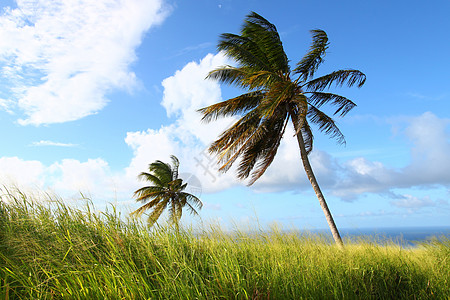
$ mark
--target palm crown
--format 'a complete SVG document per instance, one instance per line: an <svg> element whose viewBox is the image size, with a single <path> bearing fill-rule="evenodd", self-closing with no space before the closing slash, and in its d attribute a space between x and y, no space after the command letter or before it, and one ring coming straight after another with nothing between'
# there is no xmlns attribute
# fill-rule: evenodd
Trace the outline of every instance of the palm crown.
<svg viewBox="0 0 450 300"><path fill-rule="evenodd" d="M319 130L336 139L338 143L345 143L344 137L332 118L319 109L327 103L335 108L334 115L345 116L356 104L343 96L323 91L333 86L362 86L367 78L361 71L350 69L336 71L324 76L313 78L316 71L322 62L329 44L326 33L320 29L312 30L312 44L310 50L292 70L275 26L253 11L246 18L240 35L227 33L220 36L218 49L235 62L238 66L223 66L210 72L208 78L245 89L247 93L225 101L198 110L203 114L203 121L209 122L221 117L239 115L240 119L228 129L222 133L209 149L212 154L217 154L221 166L220 170L226 172L239 157L240 159L236 174L243 180L251 175L249 186L262 176L274 159L290 119L295 130L303 162L309 179L312 180L305 163L309 164L307 156L313 149L313 135L309 124L316 124Z"/></svg>
<svg viewBox="0 0 450 300"><path fill-rule="evenodd" d="M154 224L161 215L164 210L168 207L169 218L171 222L177 226L182 215L182 209L186 206L191 213L197 214L195 207L201 210L202 202L197 197L184 191L188 184L183 182L182 178L178 178L179 161L176 157L171 155L172 165L163 162L158 160L150 164L148 168L149 172L142 172L138 177L142 180L149 181L152 185L143 187L135 191L134 194L137 202L148 202L131 214L140 215L145 211L149 209L153 209L148 218L149 225Z"/></svg>

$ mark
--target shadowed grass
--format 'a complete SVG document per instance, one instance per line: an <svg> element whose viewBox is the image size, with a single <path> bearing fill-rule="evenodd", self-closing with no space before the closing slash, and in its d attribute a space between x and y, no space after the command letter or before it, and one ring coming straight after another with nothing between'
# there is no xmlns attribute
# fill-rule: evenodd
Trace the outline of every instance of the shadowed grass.
<svg viewBox="0 0 450 300"><path fill-rule="evenodd" d="M339 249L327 237L313 234L284 233L274 227L270 232L258 231L225 233L217 226L204 227L202 232L183 231L179 233L169 228L148 229L146 225L136 220L122 220L114 209L105 213L94 212L89 203L83 210L64 205L60 199L48 195L38 203L20 192L11 193L3 190L0 203L0 299L354 299L448 299L450 295L450 240L443 238L409 249L392 244L382 245L367 240L347 241L345 249Z"/></svg>

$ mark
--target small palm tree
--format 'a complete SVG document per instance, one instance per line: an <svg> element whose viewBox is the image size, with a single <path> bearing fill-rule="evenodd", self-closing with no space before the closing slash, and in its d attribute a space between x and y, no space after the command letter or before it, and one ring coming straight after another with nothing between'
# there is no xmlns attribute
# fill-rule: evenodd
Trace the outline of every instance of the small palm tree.
<svg viewBox="0 0 450 300"><path fill-rule="evenodd" d="M309 52L305 55L292 71L275 26L253 11L246 18L240 35L227 33L221 35L217 48L237 63L237 67L224 66L210 72L208 78L239 87L249 91L242 95L198 110L203 114L203 121L209 122L221 117L237 115L242 116L235 124L221 134L209 149L210 153L218 155L221 171L226 172L239 157L240 161L237 170L239 179L245 179L251 175L249 186L262 176L273 160L289 122L293 124L304 168L322 207L336 243L342 246L342 241L336 226L309 162L308 156L313 148L313 136L310 123L317 125L319 130L336 139L338 143L345 143L344 137L332 118L319 109L326 103L335 107L334 115L345 116L356 104L345 97L323 91L333 85L341 86L346 83L348 87L356 85L361 88L366 78L364 74L357 70L341 70L313 79L315 72L321 63L329 44L326 33L321 30L312 30L312 45Z"/></svg>
<svg viewBox="0 0 450 300"><path fill-rule="evenodd" d="M188 184L183 182L182 178L178 178L179 159L171 155L172 165L158 160L150 164L148 168L149 172L143 172L137 177L142 180L149 181L152 185L143 187L135 191L134 194L136 201L146 203L131 214L133 215L141 215L145 210L153 209L148 218L148 222L150 226L156 222L166 208L168 208L169 218L172 224L174 224L178 231L178 225L182 215L182 209L186 206L192 214L198 214L194 206L198 209L202 209L202 202L194 195L184 192Z"/></svg>

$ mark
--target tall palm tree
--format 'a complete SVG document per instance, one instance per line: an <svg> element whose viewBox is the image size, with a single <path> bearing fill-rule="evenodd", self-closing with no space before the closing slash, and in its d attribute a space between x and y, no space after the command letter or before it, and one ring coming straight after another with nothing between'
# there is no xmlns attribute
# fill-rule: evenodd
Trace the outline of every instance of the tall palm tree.
<svg viewBox="0 0 450 300"><path fill-rule="evenodd" d="M342 246L342 240L309 162L308 155L313 150L313 136L310 125L315 123L320 131L336 139L338 143L345 143L344 137L332 118L320 110L325 103L335 107L334 115L345 116L356 104L345 97L324 91L333 85L362 86L367 78L361 71L350 69L335 71L327 75L313 78L316 70L323 61L329 43L325 32L317 29L312 31L312 44L309 52L300 60L292 71L275 26L253 11L246 17L240 35L227 33L221 35L218 45L219 50L236 62L237 66L222 66L210 72L207 78L246 89L247 93L198 110L203 114L202 121L209 122L221 117L237 115L242 116L235 124L221 134L209 148L210 154L217 154L221 171L226 172L239 157L240 159L237 170L237 178L244 179L251 175L249 186L262 176L274 159L289 120L292 123L300 151L303 166L322 207L336 243Z"/></svg>
<svg viewBox="0 0 450 300"><path fill-rule="evenodd" d="M143 187L135 191L134 194L136 201L146 203L131 214L136 215L141 215L145 210L153 209L148 218L149 225L153 225L161 215L164 210L168 207L169 217L170 221L178 228L179 221L182 215L182 209L186 206L192 214L198 214L194 206L201 210L202 202L197 197L184 191L188 184L183 182L182 178L178 178L179 161L176 156L171 155L172 165L158 160L150 164L148 168L149 172L143 172L137 177L142 180L149 181L152 185Z"/></svg>

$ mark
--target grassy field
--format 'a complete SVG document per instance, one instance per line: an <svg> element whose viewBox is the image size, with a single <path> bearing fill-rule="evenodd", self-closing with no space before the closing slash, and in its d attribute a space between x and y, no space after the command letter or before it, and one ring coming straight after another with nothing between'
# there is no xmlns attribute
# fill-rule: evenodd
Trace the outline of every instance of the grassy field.
<svg viewBox="0 0 450 300"><path fill-rule="evenodd" d="M122 221L113 209L108 213L93 212L90 206L80 209L64 205L61 200L37 203L23 194L17 192L13 195L6 193L0 197L0 299L450 299L450 241L445 239L406 249L395 245L380 245L367 241L347 242L344 249L337 248L328 238L315 235L302 235L281 233L275 229L270 232L255 231L251 234L238 231L226 233L216 226L211 226L195 233L186 229L178 233L166 228L149 230L142 222L132 220Z"/></svg>

